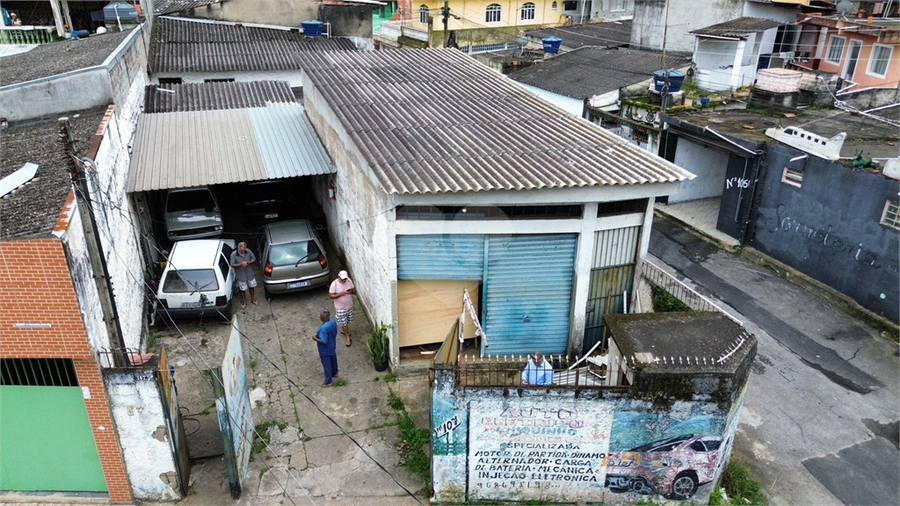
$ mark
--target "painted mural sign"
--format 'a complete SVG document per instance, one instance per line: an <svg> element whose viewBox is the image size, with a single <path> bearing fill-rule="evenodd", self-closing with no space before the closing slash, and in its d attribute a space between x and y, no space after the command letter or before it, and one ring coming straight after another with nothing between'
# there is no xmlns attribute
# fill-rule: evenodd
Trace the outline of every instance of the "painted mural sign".
<svg viewBox="0 0 900 506"><path fill-rule="evenodd" d="M582 403L578 408L574 400L561 398L543 402L537 399L532 402L500 403L484 400L472 401L470 408L470 431L479 436L471 440L468 466L469 492L480 499L545 498L564 496L571 500L592 498L605 485L605 467L603 463L608 451L614 411L611 405Z"/></svg>
<svg viewBox="0 0 900 506"><path fill-rule="evenodd" d="M242 483L247 474L253 433L253 423L244 361L237 318L232 319L232 328L221 366L214 368L213 373L218 377L213 382L217 412L224 445L226 465L228 472L232 496L236 498L240 497Z"/></svg>

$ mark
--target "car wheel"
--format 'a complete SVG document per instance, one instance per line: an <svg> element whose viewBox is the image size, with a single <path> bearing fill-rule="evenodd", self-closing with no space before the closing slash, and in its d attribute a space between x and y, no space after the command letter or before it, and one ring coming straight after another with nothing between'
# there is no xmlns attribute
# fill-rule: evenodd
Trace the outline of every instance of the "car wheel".
<svg viewBox="0 0 900 506"><path fill-rule="evenodd" d="M671 496L675 499L683 500L692 497L697 489L698 484L696 476L690 472L683 472L678 474L672 484L672 489Z"/></svg>
<svg viewBox="0 0 900 506"><path fill-rule="evenodd" d="M631 481L630 485L630 489L635 492L639 494L646 495L651 494L653 490L650 484L645 477L636 477Z"/></svg>
<svg viewBox="0 0 900 506"><path fill-rule="evenodd" d="M154 315L153 322L153 327L159 330L164 330L169 327L169 323L166 316L162 311L156 310Z"/></svg>
<svg viewBox="0 0 900 506"><path fill-rule="evenodd" d="M221 313L224 319L230 321L232 318L233 313L231 301L229 301L229 302L225 309L221 311Z"/></svg>

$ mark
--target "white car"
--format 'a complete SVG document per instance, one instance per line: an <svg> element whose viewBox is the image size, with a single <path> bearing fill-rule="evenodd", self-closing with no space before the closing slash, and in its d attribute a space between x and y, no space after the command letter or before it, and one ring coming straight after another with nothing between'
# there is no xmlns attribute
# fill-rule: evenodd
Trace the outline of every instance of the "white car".
<svg viewBox="0 0 900 506"><path fill-rule="evenodd" d="M177 317L220 316L230 320L232 315L231 305L234 282L234 272L229 259L235 245L234 240L199 239L197 240L179 241L174 244L170 253L157 290L157 312L160 316Z"/></svg>

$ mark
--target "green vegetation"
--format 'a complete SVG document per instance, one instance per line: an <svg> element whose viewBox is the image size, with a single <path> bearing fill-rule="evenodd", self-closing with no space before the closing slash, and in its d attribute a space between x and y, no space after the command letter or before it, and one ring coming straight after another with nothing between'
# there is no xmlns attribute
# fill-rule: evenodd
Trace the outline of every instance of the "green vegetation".
<svg viewBox="0 0 900 506"><path fill-rule="evenodd" d="M271 421L264 422L255 426L255 436L253 444L251 448L250 460L252 461L255 454L264 450L267 446L271 439L271 437L268 431L270 427L276 426L281 430L285 430L287 427L287 423L270 420Z"/></svg>
<svg viewBox="0 0 900 506"><path fill-rule="evenodd" d="M342 378L338 378L333 381L333 386L338 387L346 386L348 384L347 383L346 379Z"/></svg>
<svg viewBox="0 0 900 506"><path fill-rule="evenodd" d="M388 404L395 412L399 431L400 441L397 445L402 465L421 478L426 489L430 492L431 462L430 454L425 450L430 441L430 430L417 427L405 407L404 401L390 389L389 393Z"/></svg>
<svg viewBox="0 0 900 506"><path fill-rule="evenodd" d="M746 467L733 460L728 463L723 472L720 484L721 488L715 489L710 495L709 504L713 506L768 505L768 498L763 494L761 482L752 477Z"/></svg>
<svg viewBox="0 0 900 506"><path fill-rule="evenodd" d="M392 373L388 373L384 378L385 383L395 383L397 380L396 376Z"/></svg>
<svg viewBox="0 0 900 506"><path fill-rule="evenodd" d="M655 312L676 312L691 311L690 307L685 304L676 297L661 287L656 287L653 291L652 304Z"/></svg>
<svg viewBox="0 0 900 506"><path fill-rule="evenodd" d="M380 364L387 363L389 352L389 343L388 332L390 325L380 323L373 326L370 333L370 337L367 342L367 347L375 363Z"/></svg>

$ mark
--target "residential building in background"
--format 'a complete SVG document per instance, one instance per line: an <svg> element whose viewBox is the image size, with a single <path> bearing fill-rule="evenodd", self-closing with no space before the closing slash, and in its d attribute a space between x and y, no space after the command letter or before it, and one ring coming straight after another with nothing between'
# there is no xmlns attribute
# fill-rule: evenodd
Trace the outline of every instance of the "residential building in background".
<svg viewBox="0 0 900 506"><path fill-rule="evenodd" d="M793 24L797 13L801 12L801 8L809 4L811 0L723 0L712 2L697 2L693 0L635 0L631 47L658 50L662 50L665 42L665 50L691 54L696 43L691 31L743 17L763 18Z"/></svg>

